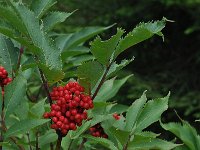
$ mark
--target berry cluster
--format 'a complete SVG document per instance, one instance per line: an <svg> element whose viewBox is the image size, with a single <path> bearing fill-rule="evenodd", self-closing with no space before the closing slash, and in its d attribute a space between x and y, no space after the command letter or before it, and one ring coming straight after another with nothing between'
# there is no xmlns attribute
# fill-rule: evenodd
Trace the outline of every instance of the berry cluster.
<svg viewBox="0 0 200 150"><path fill-rule="evenodd" d="M108 136L104 131L104 130L100 124L96 124L95 126L91 127L89 128L91 129L89 129L92 136L99 137L108 138Z"/></svg>
<svg viewBox="0 0 200 150"><path fill-rule="evenodd" d="M113 116L116 120L119 120L120 119L120 115L119 115L116 113L114 113Z"/></svg>
<svg viewBox="0 0 200 150"><path fill-rule="evenodd" d="M84 88L81 86L76 82L70 82L64 86L61 86L53 88L53 90L50 94L52 100L56 102L55 103L51 105L51 111L49 112L44 113L43 117L46 118L51 118L53 122L51 126L51 128L56 130L60 130L63 135L63 136L67 134L69 130L76 130L77 126L81 126L83 120L87 119L87 114L86 110L93 108L93 102L90 96L84 94Z"/></svg>
<svg viewBox="0 0 200 150"><path fill-rule="evenodd" d="M12 81L12 79L8 77L8 74L5 68L1 66L0 67L0 86L3 87L8 84Z"/></svg>

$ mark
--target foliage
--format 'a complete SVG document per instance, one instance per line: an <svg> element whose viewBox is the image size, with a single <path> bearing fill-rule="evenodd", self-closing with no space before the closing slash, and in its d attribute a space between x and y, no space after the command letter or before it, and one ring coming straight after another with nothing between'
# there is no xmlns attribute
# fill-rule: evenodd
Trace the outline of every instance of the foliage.
<svg viewBox="0 0 200 150"><path fill-rule="evenodd" d="M62 34L55 33L54 27L69 17L73 13L57 12L48 13L49 9L56 3L52 0L34 1L28 6L20 2L15 2L11 0L6 3L1 3L0 15L1 17L0 33L2 34L0 38L0 53L1 54L0 64L5 67L13 78L13 82L5 87L1 84L2 91L0 96L1 104L1 149L42 149L46 150L51 149L92 149L101 145L109 149L114 150L160 149L167 150L181 147L179 144L161 139L158 134L148 130L148 127L161 119L161 115L168 109L168 104L169 94L165 97L151 100L147 100L145 92L140 98L136 100L129 106L122 105L113 102L113 98L121 88L132 75L129 75L121 79L117 79L117 73L134 59L125 59L120 63L117 62L118 56L124 53L127 49L140 43L156 35L163 37L162 31L167 21L165 17L161 20L144 23L144 22L139 23L134 29L127 33L123 29L118 28L116 34L109 39L104 41L99 36L90 43L90 47L87 47L85 43L91 38L100 33L112 27L113 26L101 27L90 27L84 28L74 33ZM67 135L61 134L59 128L57 131L50 129L53 119L42 119L42 114L46 111L50 110L53 102L50 94L50 90L57 85L64 85L70 80L76 80L84 87L86 91L93 99L94 107L92 110L88 110L88 118L74 131L70 130ZM98 124L101 125L108 138L96 137L89 135L88 129ZM187 124L188 128L199 138L193 128ZM115 113L119 114L120 119L116 119L112 116ZM167 125L162 125L164 129L172 130L167 128ZM14 55L13 52L19 55ZM186 141L180 137L184 142Z"/></svg>

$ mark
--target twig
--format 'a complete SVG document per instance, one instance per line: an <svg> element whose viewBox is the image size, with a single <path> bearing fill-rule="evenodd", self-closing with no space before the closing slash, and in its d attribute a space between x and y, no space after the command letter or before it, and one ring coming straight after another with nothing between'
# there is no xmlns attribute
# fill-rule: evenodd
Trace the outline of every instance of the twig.
<svg viewBox="0 0 200 150"><path fill-rule="evenodd" d="M87 139L85 138L83 138L82 142L79 147L78 150L82 150L84 146L85 142L86 144Z"/></svg>
<svg viewBox="0 0 200 150"><path fill-rule="evenodd" d="M17 143L17 139L14 137L10 137L11 140L17 145L20 150L25 150L25 148L21 145Z"/></svg>
<svg viewBox="0 0 200 150"><path fill-rule="evenodd" d="M21 58L24 51L24 48L22 47L21 46L20 51L17 64L17 70L20 68Z"/></svg>
<svg viewBox="0 0 200 150"><path fill-rule="evenodd" d="M100 81L98 86L92 97L93 101L94 99L97 95L106 78L107 75L112 63L110 63L107 67L105 73L104 73L102 78L101 81Z"/></svg>
<svg viewBox="0 0 200 150"><path fill-rule="evenodd" d="M29 144L30 150L32 150L31 142L30 139L29 132L27 132L27 135Z"/></svg>
<svg viewBox="0 0 200 150"><path fill-rule="evenodd" d="M41 69L39 68L40 75L43 83L43 85L47 95L49 103L50 103L50 106L52 104L52 100L50 94L48 84L43 73Z"/></svg>
<svg viewBox="0 0 200 150"><path fill-rule="evenodd" d="M56 147L56 149L54 150L61 150L61 145L62 139L62 135L60 131L61 130L57 130L57 132L56 132L58 136Z"/></svg>
<svg viewBox="0 0 200 150"><path fill-rule="evenodd" d="M40 150L39 145L38 139L39 135L39 132L36 132L36 150Z"/></svg>
<svg viewBox="0 0 200 150"><path fill-rule="evenodd" d="M128 148L128 144L130 140L131 136L129 135L128 139L125 145L124 144L123 150L127 150Z"/></svg>
<svg viewBox="0 0 200 150"><path fill-rule="evenodd" d="M73 142L73 138L70 142L68 149L69 150L70 150Z"/></svg>

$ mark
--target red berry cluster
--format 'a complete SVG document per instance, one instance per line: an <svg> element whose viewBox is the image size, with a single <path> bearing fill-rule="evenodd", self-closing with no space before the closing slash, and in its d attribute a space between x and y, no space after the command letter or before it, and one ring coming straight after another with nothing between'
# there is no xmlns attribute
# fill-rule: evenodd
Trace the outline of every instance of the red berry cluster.
<svg viewBox="0 0 200 150"><path fill-rule="evenodd" d="M104 131L104 130L100 124L96 124L95 126L91 127L89 128L91 129L89 129L92 136L99 137L108 138L108 136Z"/></svg>
<svg viewBox="0 0 200 150"><path fill-rule="evenodd" d="M1 66L0 67L0 86L3 87L12 81L12 79L8 77L8 74L5 68Z"/></svg>
<svg viewBox="0 0 200 150"><path fill-rule="evenodd" d="M69 130L76 130L77 126L81 126L83 120L87 119L87 114L86 110L93 108L93 102L90 96L84 94L84 88L81 86L76 82L70 82L64 86L61 86L53 88L53 90L50 94L52 100L56 102L55 103L51 105L51 111L49 112L44 113L43 117L46 118L51 118L53 122L51 126L51 128L56 130L60 130L63 135L67 134Z"/></svg>
<svg viewBox="0 0 200 150"><path fill-rule="evenodd" d="M119 120L120 119L120 115L119 115L116 113L114 113L113 116L116 120Z"/></svg>

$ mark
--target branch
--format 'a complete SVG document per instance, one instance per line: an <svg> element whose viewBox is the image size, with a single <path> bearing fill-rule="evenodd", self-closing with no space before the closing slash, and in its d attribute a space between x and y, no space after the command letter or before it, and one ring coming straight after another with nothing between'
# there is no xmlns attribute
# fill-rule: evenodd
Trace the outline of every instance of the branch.
<svg viewBox="0 0 200 150"><path fill-rule="evenodd" d="M110 63L107 67L105 73L104 73L102 78L101 81L100 81L98 86L92 97L92 100L94 100L94 99L97 95L101 87L105 81L107 75L112 63Z"/></svg>
<svg viewBox="0 0 200 150"><path fill-rule="evenodd" d="M43 83L43 85L47 95L49 103L50 103L50 106L52 104L52 100L50 95L49 88L47 81L45 78L45 77L41 69L39 68L40 75Z"/></svg>
<svg viewBox="0 0 200 150"><path fill-rule="evenodd" d="M56 132L58 136L56 147L56 149L54 150L61 150L61 148L62 136L61 131L57 130L57 132Z"/></svg>
<svg viewBox="0 0 200 150"><path fill-rule="evenodd" d="M40 150L38 140L39 132L36 132L36 150Z"/></svg>
<svg viewBox="0 0 200 150"><path fill-rule="evenodd" d="M31 150L32 150L32 148L30 140L29 132L27 132L28 141L30 149Z"/></svg>
<svg viewBox="0 0 200 150"><path fill-rule="evenodd" d="M83 138L82 142L79 147L78 150L82 150L85 143L86 143L87 139L85 138Z"/></svg>
<svg viewBox="0 0 200 150"><path fill-rule="evenodd" d="M127 150L128 148L128 144L130 140L131 136L129 135L128 139L125 145L124 144L123 150Z"/></svg>
<svg viewBox="0 0 200 150"><path fill-rule="evenodd" d="M21 46L20 51L17 64L17 70L20 68L21 58L24 51L24 48L22 47Z"/></svg>

